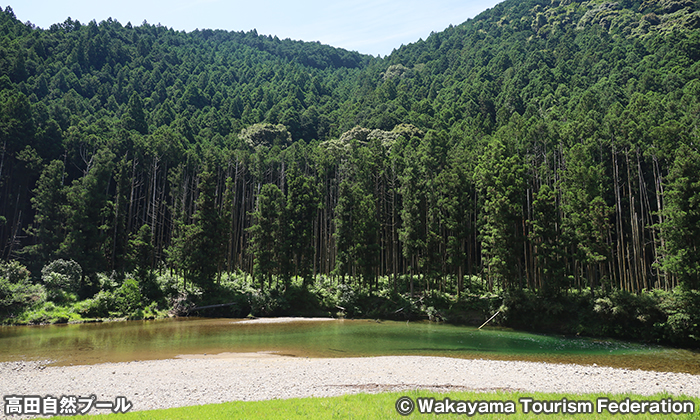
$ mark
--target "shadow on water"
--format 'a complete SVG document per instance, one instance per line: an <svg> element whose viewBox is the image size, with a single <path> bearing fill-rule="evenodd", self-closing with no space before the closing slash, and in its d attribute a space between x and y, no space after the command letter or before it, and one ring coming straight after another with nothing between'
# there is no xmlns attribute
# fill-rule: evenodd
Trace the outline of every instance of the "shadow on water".
<svg viewBox="0 0 700 420"><path fill-rule="evenodd" d="M686 372L700 375L700 352L612 340L532 334L497 328L478 329L469 327L420 322L413 323L365 320L296 321L281 323L254 323L226 319L180 318L162 320L70 325L0 327L0 361L33 360L52 360L58 365L99 363L172 358L182 354L214 354L226 352L269 352L300 357L348 357L398 355L417 355L508 360L542 361L558 363L594 364L635 369Z"/></svg>

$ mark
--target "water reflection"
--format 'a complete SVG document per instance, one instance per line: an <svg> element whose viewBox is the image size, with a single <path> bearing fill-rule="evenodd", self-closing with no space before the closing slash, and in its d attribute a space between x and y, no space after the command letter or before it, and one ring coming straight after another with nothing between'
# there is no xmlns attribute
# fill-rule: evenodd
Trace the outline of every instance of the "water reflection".
<svg viewBox="0 0 700 420"><path fill-rule="evenodd" d="M11 327L0 327L0 361L53 359L57 364L83 364L169 358L182 354L265 351L300 357L337 357L399 355L428 355L467 358L480 358L608 365L620 367L700 373L700 357L694 352L619 341L584 338L572 338L532 334L500 329L485 329L429 323L379 322L368 320L342 320L278 323L251 323L228 319L179 318L175 319L89 324Z"/></svg>

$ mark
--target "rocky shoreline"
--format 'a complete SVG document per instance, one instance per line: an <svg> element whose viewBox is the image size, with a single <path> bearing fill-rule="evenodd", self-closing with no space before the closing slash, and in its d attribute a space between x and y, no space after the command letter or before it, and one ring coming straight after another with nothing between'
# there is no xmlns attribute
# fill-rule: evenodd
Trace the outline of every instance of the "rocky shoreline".
<svg viewBox="0 0 700 420"><path fill-rule="evenodd" d="M0 395L65 396L95 396L97 401L112 401L123 396L133 405L131 411L217 403L238 400L242 401L331 396L362 392L366 393L418 389L441 391L458 390L518 390L529 392L602 393L613 395L631 393L649 395L665 392L673 395L700 396L700 375L680 373L618 369L609 367L542 363L518 361L474 360L418 356L391 356L356 358L301 358L280 356L268 353L226 353L217 355L187 355L174 359L73 366L46 366L46 362L0 362ZM110 412L92 410L92 414Z"/></svg>

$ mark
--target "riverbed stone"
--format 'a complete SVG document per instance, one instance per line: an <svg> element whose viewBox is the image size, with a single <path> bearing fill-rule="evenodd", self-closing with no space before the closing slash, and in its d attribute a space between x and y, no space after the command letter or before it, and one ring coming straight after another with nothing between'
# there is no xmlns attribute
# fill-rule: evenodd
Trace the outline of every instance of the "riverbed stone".
<svg viewBox="0 0 700 420"><path fill-rule="evenodd" d="M620 369L602 366L491 360L417 356L390 356L355 358L301 358L260 354L259 359L250 354L238 357L234 352L226 355L76 366L47 366L48 361L37 361L0 363L0 395L79 396L95 395L98 401L113 401L121 395L133 404L131 411L156 409L240 400L247 401L272 399L334 396L352 393L371 393L417 389L424 389L441 392L453 390L476 390L480 391L511 390L574 393L636 394L649 395L665 392L673 395L700 396L700 375L681 373ZM93 409L90 413L108 413ZM4 398L0 403L4 414Z"/></svg>

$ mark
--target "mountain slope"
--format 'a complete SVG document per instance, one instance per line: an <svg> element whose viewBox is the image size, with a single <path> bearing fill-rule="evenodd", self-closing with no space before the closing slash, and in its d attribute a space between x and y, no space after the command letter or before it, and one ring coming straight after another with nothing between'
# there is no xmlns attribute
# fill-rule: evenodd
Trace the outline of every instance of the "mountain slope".
<svg viewBox="0 0 700 420"><path fill-rule="evenodd" d="M600 112L617 102L626 107L632 94L653 91L664 95L678 90L698 77L699 37L693 26L698 14L698 2L685 2L677 8L668 2L627 4L604 2L569 2L507 1L463 24L432 35L426 40L400 48L386 59L389 68L402 68L401 77L384 80L375 93L379 107L393 109L397 117L381 128L387 128L397 121L410 122L424 127L446 129L464 121L489 133L515 112L528 116L554 109L568 117L579 105L579 100L585 91ZM391 91L392 104L387 105L385 91ZM365 118L363 124L382 125ZM659 20L659 24L651 25L648 19ZM372 106L371 97L363 103ZM435 116L426 120L424 114Z"/></svg>
<svg viewBox="0 0 700 420"><path fill-rule="evenodd" d="M166 292L149 282L153 267L168 267L205 294L215 289L212 279L223 271L251 273L261 290L302 276L307 286L315 273L349 282L355 291L377 288L380 277L392 279L394 292L506 290L513 299L510 322L527 321L528 306L517 306L520 291L556 300L573 288L594 290L583 304L603 322L630 325L643 336L665 320L626 293L684 286L686 291L700 288L698 244L698 119L700 115L700 34L697 1L632 2L507 0L473 19L396 50L383 60L312 43L284 41L255 34L205 30L185 33L150 25L130 27L111 21L84 25L68 21L44 31L22 24L7 10L0 14L0 133L3 149L0 171L0 256L24 260L34 272L55 258L75 259L86 273L80 296L118 292L97 274L108 270L140 278L142 290ZM685 310L696 306L693 293L680 295L685 309L668 308L673 337L699 335ZM576 317L576 309L554 304L546 310ZM165 286L172 295L180 284Z"/></svg>

